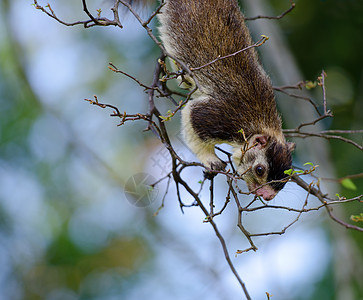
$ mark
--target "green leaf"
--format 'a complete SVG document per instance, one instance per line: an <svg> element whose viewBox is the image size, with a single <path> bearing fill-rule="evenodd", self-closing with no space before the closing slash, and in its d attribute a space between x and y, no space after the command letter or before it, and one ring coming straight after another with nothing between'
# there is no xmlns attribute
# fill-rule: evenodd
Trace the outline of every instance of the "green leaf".
<svg viewBox="0 0 363 300"><path fill-rule="evenodd" d="M294 171L293 171L292 175L297 174L301 174L305 171L300 170L296 170Z"/></svg>
<svg viewBox="0 0 363 300"><path fill-rule="evenodd" d="M316 82L309 81L308 80L305 84L306 89L309 90L314 88L318 85L317 84Z"/></svg>
<svg viewBox="0 0 363 300"><path fill-rule="evenodd" d="M353 191L357 190L357 187L356 186L351 179L347 178L345 179L340 182L342 185L344 187L351 190L355 190Z"/></svg>
<svg viewBox="0 0 363 300"><path fill-rule="evenodd" d="M244 134L244 130L242 128L237 132L243 134Z"/></svg>
<svg viewBox="0 0 363 300"><path fill-rule="evenodd" d="M291 175L292 173L292 169L287 169L289 170L285 170L284 173L284 174Z"/></svg>
<svg viewBox="0 0 363 300"><path fill-rule="evenodd" d="M97 11L97 15L99 19L101 16L102 10L101 8L96 10Z"/></svg>
<svg viewBox="0 0 363 300"><path fill-rule="evenodd" d="M360 215L351 215L350 218L352 221L357 222L362 222L363 220L363 213L360 213Z"/></svg>
<svg viewBox="0 0 363 300"><path fill-rule="evenodd" d="M284 173L284 174L291 175L297 174L301 174L305 171L299 170L294 170L294 171L291 169L287 169L289 170L285 170Z"/></svg>
<svg viewBox="0 0 363 300"><path fill-rule="evenodd" d="M313 167L314 167L314 164L310 162L307 162L303 164L304 166L309 165Z"/></svg>
<svg viewBox="0 0 363 300"><path fill-rule="evenodd" d="M166 116L159 115L161 116L159 116L163 121L167 122L165 121L170 121L171 120L171 116L170 115Z"/></svg>

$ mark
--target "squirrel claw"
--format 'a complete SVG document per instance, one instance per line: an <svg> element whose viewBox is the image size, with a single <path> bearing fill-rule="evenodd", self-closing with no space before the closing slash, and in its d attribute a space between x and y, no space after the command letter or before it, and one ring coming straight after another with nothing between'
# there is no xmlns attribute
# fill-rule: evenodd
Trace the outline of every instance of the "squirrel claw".
<svg viewBox="0 0 363 300"><path fill-rule="evenodd" d="M218 173L215 171L223 171L225 168L227 164L223 161L220 160L220 161L213 163L211 163L210 168L210 170L207 170L203 171L204 177L207 179L212 180Z"/></svg>
<svg viewBox="0 0 363 300"><path fill-rule="evenodd" d="M204 170L206 171L203 171L204 178L210 180L212 180L217 174L216 172L212 171Z"/></svg>

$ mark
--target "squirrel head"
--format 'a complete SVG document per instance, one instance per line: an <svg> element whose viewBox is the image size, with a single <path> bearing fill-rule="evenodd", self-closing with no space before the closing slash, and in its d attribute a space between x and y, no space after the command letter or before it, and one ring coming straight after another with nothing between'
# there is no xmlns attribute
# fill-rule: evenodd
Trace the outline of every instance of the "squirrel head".
<svg viewBox="0 0 363 300"><path fill-rule="evenodd" d="M274 198L279 191L283 188L286 183L288 175L283 172L286 170L291 169L292 161L292 152L295 148L295 144L290 142L279 141L275 138L268 135L260 134L251 137L245 144L244 148L235 148L233 157L236 164L238 172L241 174L243 179L247 184L249 191L257 195L262 197L266 200L270 200Z"/></svg>

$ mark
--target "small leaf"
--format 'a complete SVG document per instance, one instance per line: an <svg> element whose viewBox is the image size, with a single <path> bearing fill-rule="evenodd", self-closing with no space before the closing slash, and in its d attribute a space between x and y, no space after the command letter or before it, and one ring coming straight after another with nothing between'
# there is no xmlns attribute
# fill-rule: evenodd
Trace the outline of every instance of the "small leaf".
<svg viewBox="0 0 363 300"><path fill-rule="evenodd" d="M305 84L306 89L309 90L315 88L317 84L316 82L309 81L308 80Z"/></svg>
<svg viewBox="0 0 363 300"><path fill-rule="evenodd" d="M338 197L339 201L346 200L346 197L344 196L340 196L337 192L336 196Z"/></svg>
<svg viewBox="0 0 363 300"><path fill-rule="evenodd" d="M199 180L198 183L201 184L203 183L202 180Z"/></svg>
<svg viewBox="0 0 363 300"><path fill-rule="evenodd" d="M287 169L289 170L285 170L284 173L284 174L291 175L292 173L292 169Z"/></svg>
<svg viewBox="0 0 363 300"><path fill-rule="evenodd" d="M353 181L351 179L347 178L345 179L340 182L342 185L344 187L351 190L357 190L357 188Z"/></svg>
<svg viewBox="0 0 363 300"><path fill-rule="evenodd" d="M101 16L102 10L101 8L96 10L97 11L97 15L99 19Z"/></svg>
<svg viewBox="0 0 363 300"><path fill-rule="evenodd" d="M310 162L307 162L302 165L307 166L308 165L313 167L314 165L314 164Z"/></svg>
<svg viewBox="0 0 363 300"><path fill-rule="evenodd" d="M297 174L301 174L305 171L300 170L296 170L292 172L292 175Z"/></svg>
<svg viewBox="0 0 363 300"><path fill-rule="evenodd" d="M360 215L351 215L350 218L352 221L357 222L362 222L363 220L363 213L360 213Z"/></svg>
<svg viewBox="0 0 363 300"><path fill-rule="evenodd" d="M243 134L244 134L244 130L242 128L237 132Z"/></svg>

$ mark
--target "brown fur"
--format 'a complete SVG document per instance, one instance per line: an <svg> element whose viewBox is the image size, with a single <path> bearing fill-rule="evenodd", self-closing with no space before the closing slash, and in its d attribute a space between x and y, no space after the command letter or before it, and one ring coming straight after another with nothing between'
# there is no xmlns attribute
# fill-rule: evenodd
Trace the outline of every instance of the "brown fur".
<svg viewBox="0 0 363 300"><path fill-rule="evenodd" d="M247 136L256 132L261 132L265 128L280 130L281 124L276 108L273 92L270 81L259 64L255 49L253 48L236 55L216 62L195 72L195 74L206 94L210 96L211 102L209 106L197 105L193 111L193 126L203 137L214 138L215 132L206 133L206 128L213 128L213 120L227 120L221 124L217 124L216 132L219 139L218 133L223 132L221 138L225 139L224 135L228 132L228 139L240 139L241 135L236 133L243 127ZM174 0L169 0L160 19L165 26L168 38L163 40L167 48L172 48L171 53L191 67L201 66L213 60L219 56L229 55L252 44L251 38L243 17L235 0L200 0L196 1ZM200 118L212 124L203 124L199 123ZM208 114L208 118L203 117Z"/></svg>
<svg viewBox="0 0 363 300"><path fill-rule="evenodd" d="M241 53L215 62L194 72L201 89L195 100L190 102L183 117L186 121L186 139L201 160L205 157L203 162L208 168L222 169L225 165L215 156L212 144L226 142L243 147L245 142L244 137L239 131L243 128L246 138L258 135L268 136L269 144L256 148L253 153L254 161L265 162L268 174L264 176L264 180L272 180L283 179L286 175L282 172L291 167L291 146L285 142L282 132L280 118L277 111L271 82L259 63L255 47ZM167 51L190 67L199 67L209 63L218 57L229 55L247 47L253 44L247 27L236 0L167 0L159 16L161 37ZM261 178L256 178L256 174L251 171L244 179L252 185L263 183ZM241 161L242 171L252 167L254 163ZM275 191L280 190L284 184L270 184Z"/></svg>

